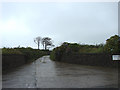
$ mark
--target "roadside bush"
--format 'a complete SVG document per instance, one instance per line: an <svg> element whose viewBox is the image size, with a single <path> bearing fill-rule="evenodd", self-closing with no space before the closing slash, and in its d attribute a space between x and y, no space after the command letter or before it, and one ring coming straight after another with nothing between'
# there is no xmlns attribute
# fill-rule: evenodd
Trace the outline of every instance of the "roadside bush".
<svg viewBox="0 0 120 90"><path fill-rule="evenodd" d="M49 50L44 50L46 51L43 50L33 49L29 47L25 48L23 47L19 48L3 48L2 50L2 54L23 54L25 57L26 62L25 60L26 63L29 62L36 60L36 59L41 57L45 55L48 55L49 54Z"/></svg>
<svg viewBox="0 0 120 90"><path fill-rule="evenodd" d="M52 60L56 60L60 61L60 59L61 59L63 55L69 55L74 56L76 54L78 55L84 53L84 54L89 53L87 54L94 53L101 53L112 54L119 53L120 51L119 49L120 45L120 37L117 35L113 35L115 36L111 36L108 40L107 38L105 46L104 44L92 45L83 44L71 43L65 42L60 46L54 49L51 54L50 56Z"/></svg>
<svg viewBox="0 0 120 90"><path fill-rule="evenodd" d="M104 53L103 46L105 45L83 45L75 43L70 43L64 42L61 46L54 49L53 50L50 55L50 57L52 60L56 60L60 61L62 57L63 54L67 55L71 55L85 53Z"/></svg>
<svg viewBox="0 0 120 90"><path fill-rule="evenodd" d="M120 53L120 48L119 50L120 44L120 40L119 42L120 37L117 35L115 35L106 40L106 46L105 44L104 48L107 53Z"/></svg>
<svg viewBox="0 0 120 90"><path fill-rule="evenodd" d="M2 50L2 54L24 54L18 50L9 48L3 48Z"/></svg>
<svg viewBox="0 0 120 90"><path fill-rule="evenodd" d="M57 48L54 48L52 52L50 54L50 58L51 60L55 60L55 54L56 50L55 49Z"/></svg>

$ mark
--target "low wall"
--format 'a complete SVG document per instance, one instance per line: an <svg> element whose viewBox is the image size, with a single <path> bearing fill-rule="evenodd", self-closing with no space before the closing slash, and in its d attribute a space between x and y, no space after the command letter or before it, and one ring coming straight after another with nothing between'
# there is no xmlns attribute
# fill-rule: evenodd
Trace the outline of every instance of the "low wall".
<svg viewBox="0 0 120 90"><path fill-rule="evenodd" d="M25 60L25 59L24 55L14 54L9 55L5 54L3 54L2 57L2 70L5 71L3 70L8 70L22 65L26 63Z"/></svg>
<svg viewBox="0 0 120 90"><path fill-rule="evenodd" d="M112 59L112 55L110 54L73 54L71 55L67 54L63 54L61 59L59 60L62 62L72 63L76 64L87 65L98 66L102 66L117 67L118 65L118 61L113 61Z"/></svg>

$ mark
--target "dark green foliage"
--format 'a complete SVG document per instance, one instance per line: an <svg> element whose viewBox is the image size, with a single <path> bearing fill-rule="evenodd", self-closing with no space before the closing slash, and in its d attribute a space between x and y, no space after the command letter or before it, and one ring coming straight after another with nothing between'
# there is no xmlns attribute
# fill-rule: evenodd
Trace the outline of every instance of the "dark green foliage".
<svg viewBox="0 0 120 90"><path fill-rule="evenodd" d="M2 54L21 54L23 53L15 49L9 48L3 48L2 50Z"/></svg>
<svg viewBox="0 0 120 90"><path fill-rule="evenodd" d="M116 35L114 36L113 36L106 40L106 44L104 48L104 50L108 53L119 53L119 49L118 45L119 47L119 42L118 41L119 37L120 36Z"/></svg>
<svg viewBox="0 0 120 90"><path fill-rule="evenodd" d="M49 50L43 50L33 49L30 47L26 47L28 48L20 47L22 48L18 47L20 48L3 48L2 50L2 54L23 54L25 57L26 62L30 62L37 59L38 58L42 56L47 55L49 54Z"/></svg>
<svg viewBox="0 0 120 90"><path fill-rule="evenodd" d="M56 48L51 52L50 57L51 60L55 60L55 55L56 49L55 51Z"/></svg>
<svg viewBox="0 0 120 90"><path fill-rule="evenodd" d="M119 52L118 43L119 36L117 35L111 37L109 37L111 38L106 40L106 44L104 45L105 44L93 45L88 45L86 44L82 45L84 44L70 43L65 42L59 47L55 48L52 52L50 56L52 60L56 60L60 61L60 59L61 59L63 54L68 55L78 54L87 53L118 53Z"/></svg>
<svg viewBox="0 0 120 90"><path fill-rule="evenodd" d="M79 51L79 53L104 53L103 48L103 46L95 45L80 45L80 48L78 49Z"/></svg>
<svg viewBox="0 0 120 90"><path fill-rule="evenodd" d="M70 55L81 53L103 53L103 46L105 45L100 44L102 45L85 45L74 43L70 43L64 42L61 46L54 49L51 54L50 57L52 60L56 60L60 61L60 59L61 59L63 54Z"/></svg>

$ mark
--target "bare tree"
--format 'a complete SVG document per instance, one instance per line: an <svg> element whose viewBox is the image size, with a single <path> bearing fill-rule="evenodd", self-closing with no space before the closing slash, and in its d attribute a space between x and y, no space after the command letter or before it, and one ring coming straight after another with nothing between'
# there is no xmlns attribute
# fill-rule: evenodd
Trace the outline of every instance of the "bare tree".
<svg viewBox="0 0 120 90"><path fill-rule="evenodd" d="M43 39L39 36L35 38L34 41L38 46L38 50L40 46L40 41Z"/></svg>
<svg viewBox="0 0 120 90"><path fill-rule="evenodd" d="M54 46L52 42L54 41L50 40L52 39L48 37L44 37L43 39L42 37L42 44L44 49L46 50L48 46L51 46L49 47Z"/></svg>

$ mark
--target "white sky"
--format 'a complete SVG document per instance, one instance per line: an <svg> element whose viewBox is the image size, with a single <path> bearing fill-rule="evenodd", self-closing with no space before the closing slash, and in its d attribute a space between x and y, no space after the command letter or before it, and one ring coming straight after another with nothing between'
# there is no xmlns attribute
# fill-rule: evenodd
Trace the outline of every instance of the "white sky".
<svg viewBox="0 0 120 90"><path fill-rule="evenodd" d="M55 46L59 46L62 43L66 41L68 42L72 42L90 44L94 44L105 43L105 40L112 36L116 34L118 34L118 3L116 2L83 2L85 3L79 2L51 2L47 3L43 2L36 2L32 3L26 2L27 3L19 2L20 3L14 2L15 3L10 2L12 3L2 3L1 13L2 17L0 23L0 30L2 38L2 44L0 47L16 47L20 45L21 47L25 47L29 46L35 48L37 48L37 46L33 41L34 38L38 36L44 37L49 36L47 37L51 37L54 42Z"/></svg>

